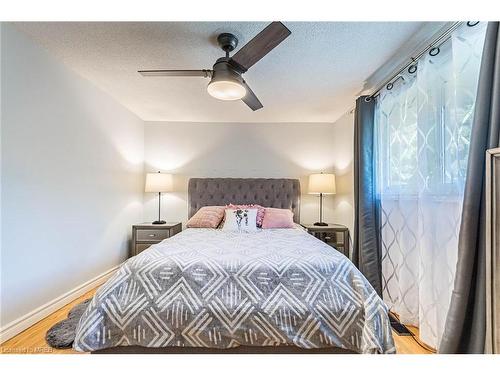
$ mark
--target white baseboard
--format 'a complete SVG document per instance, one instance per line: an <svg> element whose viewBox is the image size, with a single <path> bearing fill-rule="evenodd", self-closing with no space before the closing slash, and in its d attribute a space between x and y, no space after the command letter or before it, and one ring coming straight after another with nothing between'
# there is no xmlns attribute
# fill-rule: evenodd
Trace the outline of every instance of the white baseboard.
<svg viewBox="0 0 500 375"><path fill-rule="evenodd" d="M117 270L120 265L118 265L101 274L60 296L45 304L37 308L16 320L11 322L0 328L0 343L2 343L23 331L77 298L99 285L103 283Z"/></svg>

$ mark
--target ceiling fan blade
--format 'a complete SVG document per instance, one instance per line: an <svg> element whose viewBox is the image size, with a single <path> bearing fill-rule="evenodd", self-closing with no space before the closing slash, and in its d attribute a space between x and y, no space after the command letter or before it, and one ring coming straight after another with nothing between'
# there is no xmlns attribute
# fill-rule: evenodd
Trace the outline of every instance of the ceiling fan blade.
<svg viewBox="0 0 500 375"><path fill-rule="evenodd" d="M291 34L290 30L280 22L272 22L256 36L251 40L232 56L230 60L237 69L244 73L252 66L278 45Z"/></svg>
<svg viewBox="0 0 500 375"><path fill-rule="evenodd" d="M210 70L141 70L137 72L146 77L203 77L207 78L211 77L212 71Z"/></svg>
<svg viewBox="0 0 500 375"><path fill-rule="evenodd" d="M246 89L246 94L241 100L249 107L254 111L255 111L260 109L264 107L255 94L248 85L247 85L245 81L243 81L243 85Z"/></svg>

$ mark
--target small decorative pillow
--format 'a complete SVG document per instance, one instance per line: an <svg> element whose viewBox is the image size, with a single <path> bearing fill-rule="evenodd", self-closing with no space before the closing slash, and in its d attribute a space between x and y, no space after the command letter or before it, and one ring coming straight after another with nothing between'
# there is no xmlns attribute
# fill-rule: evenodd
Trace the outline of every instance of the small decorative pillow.
<svg viewBox="0 0 500 375"><path fill-rule="evenodd" d="M217 228L224 216L224 206L206 206L199 209L187 222L186 227L191 228Z"/></svg>
<svg viewBox="0 0 500 375"><path fill-rule="evenodd" d="M261 227L262 226L262 222L265 212L265 208L259 205L252 204L246 205L238 205L230 204L225 207L234 209L238 208L243 209L249 209L247 208L253 209L257 209L257 217L256 219L257 227Z"/></svg>
<svg viewBox="0 0 500 375"><path fill-rule="evenodd" d="M263 229L284 228L294 228L293 216L293 212L288 209L266 208L265 213L263 220L262 227Z"/></svg>
<svg viewBox="0 0 500 375"><path fill-rule="evenodd" d="M257 209L243 208L229 208L225 210L225 220L224 225L222 229L226 231L236 231L249 232L257 230L256 221L257 213Z"/></svg>

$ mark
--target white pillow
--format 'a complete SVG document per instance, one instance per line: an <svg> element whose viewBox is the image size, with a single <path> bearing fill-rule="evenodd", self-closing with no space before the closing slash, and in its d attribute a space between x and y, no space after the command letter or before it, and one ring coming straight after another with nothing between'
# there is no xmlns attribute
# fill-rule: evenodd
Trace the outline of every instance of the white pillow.
<svg viewBox="0 0 500 375"><path fill-rule="evenodd" d="M242 208L240 209L237 208L233 209L225 209L225 220L224 225L222 229L229 231L236 231L249 232L257 230L256 219L257 221L257 209L246 209Z"/></svg>

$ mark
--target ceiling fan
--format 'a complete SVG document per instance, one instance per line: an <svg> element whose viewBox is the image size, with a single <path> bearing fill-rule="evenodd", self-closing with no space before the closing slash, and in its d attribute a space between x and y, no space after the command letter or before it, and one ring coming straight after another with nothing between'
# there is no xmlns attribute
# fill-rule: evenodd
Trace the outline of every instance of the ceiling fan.
<svg viewBox="0 0 500 375"><path fill-rule="evenodd" d="M218 58L212 69L194 70L142 70L138 71L142 76L151 77L163 76L164 77L202 77L211 79L206 89L210 95L221 100L241 100L254 111L264 107L260 101L244 80L242 76L247 70L255 64L291 34L291 31L280 22L272 22L231 57L228 55L238 46L238 40L235 35L228 33L223 33L217 36L218 45L225 51L225 57Z"/></svg>

